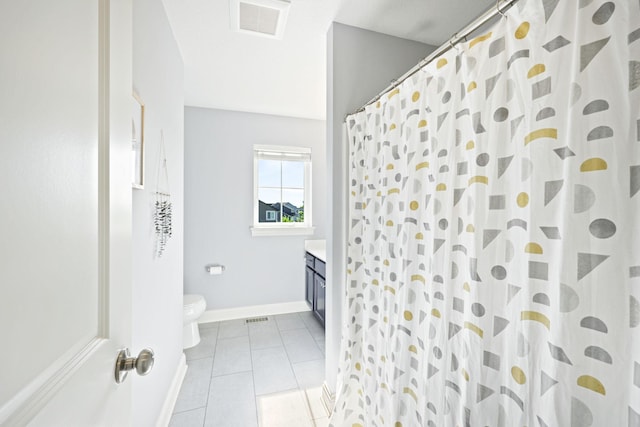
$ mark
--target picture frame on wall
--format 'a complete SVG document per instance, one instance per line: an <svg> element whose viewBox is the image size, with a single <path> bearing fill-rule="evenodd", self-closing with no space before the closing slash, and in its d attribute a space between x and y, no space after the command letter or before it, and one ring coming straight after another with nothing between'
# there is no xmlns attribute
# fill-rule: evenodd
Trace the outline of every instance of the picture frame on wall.
<svg viewBox="0 0 640 427"><path fill-rule="evenodd" d="M138 94L133 91L132 98L132 152L131 156L132 162L132 187L135 189L144 189L144 117L145 109L144 104Z"/></svg>

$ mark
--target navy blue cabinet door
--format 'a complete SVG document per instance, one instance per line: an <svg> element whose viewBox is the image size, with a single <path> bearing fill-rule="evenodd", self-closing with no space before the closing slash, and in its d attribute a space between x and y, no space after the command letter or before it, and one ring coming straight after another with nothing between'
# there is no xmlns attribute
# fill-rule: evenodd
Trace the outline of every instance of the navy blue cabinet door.
<svg viewBox="0 0 640 427"><path fill-rule="evenodd" d="M305 282L306 286L306 294L305 294L307 302L313 310L314 308L313 300L314 298L314 272L311 268L307 266L306 269L306 278Z"/></svg>

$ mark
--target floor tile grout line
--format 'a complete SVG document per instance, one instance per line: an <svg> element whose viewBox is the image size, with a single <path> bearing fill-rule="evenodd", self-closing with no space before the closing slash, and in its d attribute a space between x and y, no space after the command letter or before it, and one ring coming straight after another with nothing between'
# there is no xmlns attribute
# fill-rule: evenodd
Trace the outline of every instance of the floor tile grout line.
<svg viewBox="0 0 640 427"><path fill-rule="evenodd" d="M256 388L254 371L253 367L254 367L253 355L251 335L249 326L247 326L247 330L249 341L249 352L251 363L251 373L254 395L254 402L256 425L260 427L260 422L258 410L258 402L256 392Z"/></svg>
<svg viewBox="0 0 640 427"><path fill-rule="evenodd" d="M196 411L201 409L205 409L206 412L206 405L204 406L202 406L190 409L179 411L173 412L172 415L183 414L189 412Z"/></svg>
<svg viewBox="0 0 640 427"><path fill-rule="evenodd" d="M311 407L311 403L309 399L309 397L307 393L307 389L305 389L301 391L303 391L304 397L308 412L312 425L312 427L317 427L314 416L313 411Z"/></svg>
<svg viewBox="0 0 640 427"><path fill-rule="evenodd" d="M211 372L209 376L208 386L207 391L207 395L205 407L205 412L203 422L203 427L206 425L208 408L209 398L211 391L211 386L213 375L213 368L215 360L215 356L217 351L218 341L220 330L220 326L219 324L216 333L216 341L212 357L211 368Z"/></svg>
<svg viewBox="0 0 640 427"><path fill-rule="evenodd" d="M293 365L290 358L289 354L287 350L287 347L282 337L280 328L278 326L278 333L280 336L280 338L283 343L285 354L289 363L289 365L295 379L297 386L298 389L300 389L300 384L296 375L295 374L295 370L293 369ZM302 320L299 315L297 316ZM305 328L306 330L306 326L305 324Z"/></svg>
<svg viewBox="0 0 640 427"><path fill-rule="evenodd" d="M313 359L304 361L296 362L297 363L302 363L311 361L318 360L326 359L326 355L318 345L316 341L311 334L311 332L305 325L304 329L308 332L311 337L313 341L313 342L318 350L322 355L322 357L317 359ZM284 345L285 349L288 359L293 371L293 362L290 360L286 345ZM284 340L283 339L283 344L284 344ZM295 376L295 372L294 370L294 374ZM297 376L296 379L297 381Z"/></svg>

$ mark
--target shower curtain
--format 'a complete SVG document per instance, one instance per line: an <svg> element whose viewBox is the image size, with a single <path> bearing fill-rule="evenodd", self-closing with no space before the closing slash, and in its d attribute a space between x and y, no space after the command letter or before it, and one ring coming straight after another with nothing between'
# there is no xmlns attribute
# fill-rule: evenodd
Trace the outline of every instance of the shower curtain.
<svg viewBox="0 0 640 427"><path fill-rule="evenodd" d="M636 0L521 0L486 34L460 44L358 113L346 118L350 151L350 207L345 314L336 405L330 422L334 427L415 426L640 426L640 2Z"/></svg>

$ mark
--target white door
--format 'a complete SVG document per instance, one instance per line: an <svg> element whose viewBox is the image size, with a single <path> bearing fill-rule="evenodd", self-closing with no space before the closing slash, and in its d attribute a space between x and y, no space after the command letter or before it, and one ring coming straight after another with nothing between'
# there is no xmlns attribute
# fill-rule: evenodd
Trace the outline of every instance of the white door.
<svg viewBox="0 0 640 427"><path fill-rule="evenodd" d="M130 343L131 315L131 174L129 170L131 126L131 0L0 0L0 425L70 426L129 425L131 396L130 380L118 386L113 378L117 351Z"/></svg>

